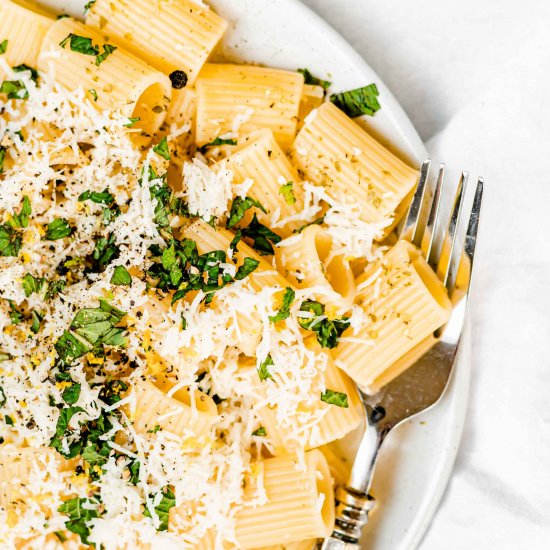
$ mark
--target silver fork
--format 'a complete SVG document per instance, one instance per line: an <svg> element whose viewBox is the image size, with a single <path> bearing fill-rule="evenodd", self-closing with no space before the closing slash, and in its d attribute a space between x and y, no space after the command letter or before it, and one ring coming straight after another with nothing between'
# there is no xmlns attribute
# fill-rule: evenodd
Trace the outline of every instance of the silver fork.
<svg viewBox="0 0 550 550"><path fill-rule="evenodd" d="M441 165L432 198L428 201L425 197L431 160L427 159L422 165L417 187L400 233L400 238L404 238L420 247L424 256L446 287L453 304L453 310L449 322L434 335L438 339L437 343L407 370L374 395L370 396L360 392L366 415L366 430L359 445L348 483L336 490L336 524L332 536L324 540L319 547L323 550L355 550L360 548L359 541L362 529L368 522L368 514L375 504L369 493L378 455L385 438L391 430L406 420L435 405L442 396L452 373L464 324L476 244L483 190L483 179L479 178L462 248L455 244L469 174L463 172L459 182L441 246L437 246L436 234L441 224L440 205L444 180L445 166Z"/></svg>

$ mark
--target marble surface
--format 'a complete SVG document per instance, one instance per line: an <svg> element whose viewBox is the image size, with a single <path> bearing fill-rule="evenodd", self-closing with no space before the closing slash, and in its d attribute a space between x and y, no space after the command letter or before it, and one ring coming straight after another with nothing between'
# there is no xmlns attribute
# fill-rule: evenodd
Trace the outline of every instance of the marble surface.
<svg viewBox="0 0 550 550"><path fill-rule="evenodd" d="M550 2L539 0L464 0L460 2L384 0L303 0L348 39L389 86L417 128L434 160L447 162L450 175L467 168L473 176L483 175L487 183L471 306L473 335L473 367L469 408L463 438L451 482L420 549L425 550L550 549L550 305L550 79Z"/></svg>

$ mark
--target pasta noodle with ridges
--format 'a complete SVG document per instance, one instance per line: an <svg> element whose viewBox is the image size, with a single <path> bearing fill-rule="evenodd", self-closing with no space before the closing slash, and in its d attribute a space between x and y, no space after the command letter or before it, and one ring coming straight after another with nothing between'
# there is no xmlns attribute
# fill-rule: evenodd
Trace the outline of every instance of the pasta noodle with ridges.
<svg viewBox="0 0 550 550"><path fill-rule="evenodd" d="M212 10L191 0L173 0L158 2L147 0L120 0L115 3L105 0L96 0L87 14L86 23L97 28L114 39L135 55L144 59L147 63L168 75L177 70L185 71L187 78L187 85L193 84L202 66L226 29L227 23Z"/></svg>
<svg viewBox="0 0 550 550"><path fill-rule="evenodd" d="M0 42L7 39L7 46L6 51L0 58L5 60L11 66L25 64L32 67L36 67L41 44L50 26L54 23L53 19L44 16L33 12L8 0L0 0ZM0 77L5 76L0 68Z"/></svg>
<svg viewBox="0 0 550 550"><path fill-rule="evenodd" d="M353 384L349 379L340 369L336 367L329 352L322 349L314 338L308 338L305 342L305 346L320 354L325 354L327 358L327 364L324 374L324 383L327 388L333 391L343 393L348 396L348 408L338 407L316 400L314 405L305 404L300 407L300 413L317 413L321 416L319 421L311 424L303 431L302 436L305 441L305 450L321 446L341 438L358 427L362 419L362 411L358 396ZM266 405L258 409L257 413L277 456L286 454L291 447L285 437L284 428L278 421L277 414L277 406ZM260 400L265 400L265 388L259 385L257 395Z"/></svg>
<svg viewBox="0 0 550 550"><path fill-rule="evenodd" d="M335 251L332 243L332 239L326 230L317 225L311 225L303 230L299 235L291 237L288 242L282 241L276 248L277 268L298 288L313 288L316 299L320 302L332 306L337 309L347 309L354 301L356 294L355 281L348 261L343 253Z"/></svg>
<svg viewBox="0 0 550 550"><path fill-rule="evenodd" d="M260 202L267 212L266 214L257 208L256 213L260 222L270 226L275 213L281 222L277 224L276 229L277 233L284 237L289 236L293 230L297 229L304 224L304 220L296 219L283 223L288 216L299 218L298 214L303 208L303 193L302 184L297 172L275 139L272 131L268 129L262 129L250 135L238 149L224 161L226 166L234 173L234 183L241 183L250 178L253 182L247 194ZM290 199L284 199L282 187L290 184ZM247 213L242 222L243 226L250 221L251 215Z"/></svg>
<svg viewBox="0 0 550 550"><path fill-rule="evenodd" d="M305 458L306 470L302 472L297 461L294 457L267 459L261 463L263 471L263 482L268 502L253 508L244 508L238 513L236 521L236 535L242 549L256 548L263 544L284 544L314 538L324 538L331 533L334 521L334 502L330 496L332 492L332 482L327 462L321 452L314 450L307 453Z"/></svg>
<svg viewBox="0 0 550 550"><path fill-rule="evenodd" d="M399 207L412 191L417 179L417 171L408 166L380 144L356 123L329 101L312 113L298 134L292 146L292 157L307 179L324 186L330 196L351 195L361 206L365 222L379 222L397 212L403 213ZM396 214L393 225L388 226L386 233L399 221Z"/></svg>
<svg viewBox="0 0 550 550"><path fill-rule="evenodd" d="M38 68L46 73L52 66L57 81L71 90L81 87L89 94L90 99L98 108L119 110L125 116L139 119L132 127L132 138L139 144L147 143L158 129L164 120L171 93L169 78L118 46L98 67L95 56L86 55L70 49L70 42L61 47L64 40L72 34L92 39L92 43L102 48L106 44L114 45L97 31L69 18L63 18L54 23L46 33L38 59ZM136 128L141 132L135 133Z"/></svg>
<svg viewBox="0 0 550 550"><path fill-rule="evenodd" d="M135 403L128 406L129 415L133 422L136 432L146 435L157 426L182 438L188 435L196 437L207 433L217 419L217 407L210 397L197 390L192 396L189 388L183 388L177 391L172 397L168 397L164 391L151 382L147 381L139 381L133 385L132 394L135 398Z"/></svg>
<svg viewBox="0 0 550 550"><path fill-rule="evenodd" d="M371 384L406 353L447 322L451 312L452 307L444 287L415 247L406 241L400 241L387 252L381 261L370 265L365 272L357 281L359 303L371 320L371 324L357 334L353 334L351 329L345 332L342 340L334 353L336 363L362 387L372 393ZM379 283L373 282L364 286L379 269L381 273Z"/></svg>
<svg viewBox="0 0 550 550"><path fill-rule="evenodd" d="M295 134L299 107L304 85L303 75L288 71L252 66L225 64L206 64L200 74L196 82L198 102L197 107L197 144L203 145L227 134L232 135L244 136L253 131L263 128L271 129L276 139L283 148L291 144Z"/></svg>

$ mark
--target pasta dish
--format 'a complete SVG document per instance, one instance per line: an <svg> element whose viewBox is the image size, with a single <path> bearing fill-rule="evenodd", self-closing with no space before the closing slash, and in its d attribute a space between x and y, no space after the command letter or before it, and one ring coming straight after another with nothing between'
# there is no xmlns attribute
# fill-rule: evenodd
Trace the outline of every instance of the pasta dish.
<svg viewBox="0 0 550 550"><path fill-rule="evenodd" d="M228 24L199 0L93 0L86 5L85 22L51 14L22 1L0 1L0 545L3 549L264 549L311 550L318 540L330 535L334 525L334 485L345 483L350 467L337 442L363 426L363 413L356 386L374 395L435 342L433 334L450 317L451 305L443 286L415 246L397 238L394 231L414 191L418 171L400 160L353 119L384 107L375 82L353 90L329 90L331 83L305 68L275 68L208 61Z"/></svg>

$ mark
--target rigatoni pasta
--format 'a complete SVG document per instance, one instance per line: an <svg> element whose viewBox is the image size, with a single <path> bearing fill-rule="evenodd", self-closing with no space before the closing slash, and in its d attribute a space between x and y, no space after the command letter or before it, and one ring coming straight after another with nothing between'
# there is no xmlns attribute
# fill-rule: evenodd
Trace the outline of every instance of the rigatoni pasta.
<svg viewBox="0 0 550 550"><path fill-rule="evenodd" d="M0 57L10 66L18 66L24 64L35 68L42 43L49 27L53 24L54 20L25 8L9 0L0 0L0 42L6 42L5 51ZM5 77L4 71L0 68L0 76Z"/></svg>
<svg viewBox="0 0 550 550"><path fill-rule="evenodd" d="M307 452L305 471L300 471L295 457L269 459L261 463L263 474L263 482L268 502L257 507L243 508L237 516L236 534L239 544L243 549L254 548L267 544L288 543L313 538L323 538L331 533L334 520L334 504L330 496L332 492L332 482L326 459L318 450Z"/></svg>
<svg viewBox="0 0 550 550"><path fill-rule="evenodd" d="M133 395L136 401L129 406L129 412L135 428L138 433L145 434L159 427L183 438L188 434L199 436L208 431L217 418L217 412L216 405L209 396L197 391L191 392L189 388L182 388L178 390L171 396L151 382L147 381L138 381L133 388ZM165 390L169 391L170 387L165 385Z"/></svg>
<svg viewBox="0 0 550 550"><path fill-rule="evenodd" d="M280 145L285 148L292 142L296 129L299 108L304 83L302 75L292 72L253 66L226 64L205 64L196 83L198 101L197 110L197 144L203 145L225 135L236 136L244 136L253 131L263 128L270 128Z"/></svg>
<svg viewBox="0 0 550 550"><path fill-rule="evenodd" d="M403 213L403 204L412 191L417 179L417 171L408 166L380 144L358 125L332 103L327 102L312 113L298 134L292 146L293 159L308 179L325 188L330 195L353 195L353 200L361 205L362 215L366 221L377 222L393 214L395 225Z"/></svg>
<svg viewBox="0 0 550 550"><path fill-rule="evenodd" d="M183 78L185 82L176 83L175 88L192 85L205 61L221 37L228 23L207 6L190 0L166 0L159 2L152 2L148 0L121 0L115 3L105 0L95 0L86 15L86 24L100 29L102 33L111 37L135 55L143 59L152 66L168 75L176 71L182 71L186 76L175 75L171 78Z"/></svg>
<svg viewBox="0 0 550 550"><path fill-rule="evenodd" d="M449 320L452 307L443 285L414 246L405 241L400 241L385 254L382 260L371 265L357 281L359 305L364 309L371 321L363 330L354 335L349 329L335 352L336 362L367 391L373 391L377 380L393 363L427 338Z"/></svg>
<svg viewBox="0 0 550 550"><path fill-rule="evenodd" d="M43 40L37 65L40 70L47 72L52 68L58 82L70 89L83 87L91 101L101 109L115 109L133 121L131 132L137 143L148 143L163 122L171 95L171 87L169 78L118 46L98 31L69 18L63 18L54 23L47 31Z"/></svg>
<svg viewBox="0 0 550 550"><path fill-rule="evenodd" d="M230 156L225 161L225 166L234 173L234 183L242 183L251 179L252 183L247 194L259 201L267 212L257 211L257 216L261 223L275 227L278 234L284 237L289 236L293 230L297 229L304 223L299 214L303 208L304 200L302 184L297 172L277 142L271 129L262 129L250 135L243 144ZM243 218L243 223L250 222L251 214Z"/></svg>
<svg viewBox="0 0 550 550"><path fill-rule="evenodd" d="M276 254L278 269L298 288L312 288L317 301L337 309L349 307L353 302L356 295L355 280L347 258L344 253L335 249L330 235L318 225L311 225L297 235L290 237L288 241L282 241L276 249Z"/></svg>

